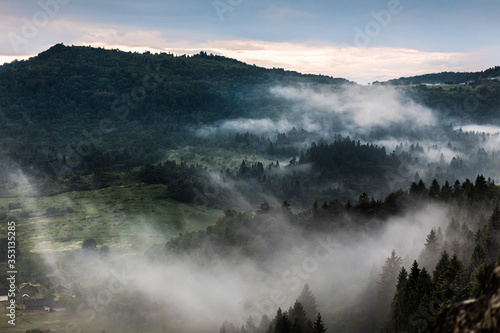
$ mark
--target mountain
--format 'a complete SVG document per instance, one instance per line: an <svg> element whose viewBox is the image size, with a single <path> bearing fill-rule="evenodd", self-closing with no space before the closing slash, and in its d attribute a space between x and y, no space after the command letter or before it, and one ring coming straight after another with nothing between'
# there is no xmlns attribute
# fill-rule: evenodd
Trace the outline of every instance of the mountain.
<svg viewBox="0 0 500 333"><path fill-rule="evenodd" d="M414 84L456 84L465 83L487 79L500 79L500 66L496 66L485 70L477 72L444 72L420 75L389 80L384 82L374 82L374 84L403 85Z"/></svg>
<svg viewBox="0 0 500 333"><path fill-rule="evenodd" d="M142 150L153 154L157 149L174 148L184 144L189 132L184 127L231 118L262 116L271 117L285 106L272 96L268 88L277 85L299 85L338 86L352 83L345 79L318 75L306 75L277 68L266 69L224 57L211 55L203 52L193 56L175 56L167 53L153 54L147 52L143 54L88 47L58 44L28 60L11 62L0 67L0 139L3 143L0 153L25 165L44 165L55 159L57 152L64 150L77 150L79 142L90 139L101 150L117 154L118 150Z"/></svg>
<svg viewBox="0 0 500 333"><path fill-rule="evenodd" d="M231 120L248 119L272 120L276 122L287 120L293 110L303 113L310 105L301 106L293 97L277 94L275 87L287 87L287 93L335 93L344 97L350 96L347 87L356 87L354 94L375 91L376 87L360 87L345 79L319 75L307 75L278 68L268 69L204 52L192 56L167 54L135 53L80 46L68 46L58 44L32 58L0 66L0 166L3 170L21 168L39 170L41 175L51 174L58 176L66 174L64 170L127 169L157 162L165 157L166 152L188 147L203 149L202 154L221 144L196 135L196 130L207 125L216 131L220 123ZM434 110L441 124L499 124L500 83L488 80L489 84L479 83L449 87L408 86L399 88L405 97ZM267 157L274 160L278 157L289 158L300 154L298 142L281 148L282 154ZM392 128L385 131L378 129L371 137L361 138L367 142L384 139L395 131L404 132L408 129ZM261 140L263 151L276 151L276 146L268 148L271 137ZM346 130L337 123L330 131L334 134ZM481 72L493 77L499 70L495 68ZM318 133L312 136L305 134L309 141L319 140ZM324 123L333 121L330 114ZM471 107L464 102L473 102Z"/></svg>

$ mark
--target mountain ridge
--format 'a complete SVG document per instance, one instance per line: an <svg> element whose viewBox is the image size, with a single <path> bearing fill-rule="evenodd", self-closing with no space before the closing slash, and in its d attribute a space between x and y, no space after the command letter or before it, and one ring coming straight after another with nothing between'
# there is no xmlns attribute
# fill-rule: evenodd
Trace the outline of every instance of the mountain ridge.
<svg viewBox="0 0 500 333"><path fill-rule="evenodd" d="M500 78L500 66L495 66L482 71L474 72L457 72L447 71L436 73L428 73L419 75L403 77L382 82L376 81L372 84L406 85L411 84L462 84L485 79L496 79Z"/></svg>

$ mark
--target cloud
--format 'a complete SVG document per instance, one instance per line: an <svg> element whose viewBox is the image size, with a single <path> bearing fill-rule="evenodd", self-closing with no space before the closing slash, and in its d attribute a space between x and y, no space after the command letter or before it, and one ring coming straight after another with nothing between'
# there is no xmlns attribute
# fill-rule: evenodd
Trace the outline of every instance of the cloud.
<svg viewBox="0 0 500 333"><path fill-rule="evenodd" d="M214 134L218 131L240 133L250 132L259 135L277 132L281 133L290 131L295 126L287 119L283 118L277 121L271 120L270 118L258 119L250 119L240 118L237 119L225 121L221 124L216 126L203 127L197 131L197 134L201 136L206 136Z"/></svg>
<svg viewBox="0 0 500 333"><path fill-rule="evenodd" d="M240 60L248 63L270 68L278 67L303 73L320 74L346 78L363 84L378 80L386 80L399 77L446 71L477 71L496 64L494 55L498 54L498 48L475 50L468 52L431 52L405 48L391 47L358 47L347 44L338 44L322 41L298 42L276 42L252 39L207 39L191 32L177 29L160 27L153 29L123 24L123 25L86 22L76 19L56 16L32 38L19 46L19 50L15 53L6 36L0 41L0 56L21 54L34 55L57 43L63 42L68 45L89 45L143 52L147 50L154 52L162 51L177 54L195 54L202 50ZM21 34L22 22L6 15L10 25L0 25L0 35L7 36L11 32ZM300 15L293 10L275 7L271 7L276 15L288 16Z"/></svg>

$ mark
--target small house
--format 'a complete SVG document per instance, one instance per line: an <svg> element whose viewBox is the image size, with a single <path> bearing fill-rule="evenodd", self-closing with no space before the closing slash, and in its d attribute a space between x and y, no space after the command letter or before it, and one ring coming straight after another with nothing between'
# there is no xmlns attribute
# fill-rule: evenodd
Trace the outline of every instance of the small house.
<svg viewBox="0 0 500 333"><path fill-rule="evenodd" d="M44 298L42 299L31 299L27 300L24 302L25 310L30 312L35 311L43 311L52 312L65 311L65 308L66 302L62 301L56 301Z"/></svg>
<svg viewBox="0 0 500 333"><path fill-rule="evenodd" d="M38 292L39 294L39 289L30 283L27 283L27 284L23 286L20 290L20 291L23 295L26 294L30 296L30 297L34 297Z"/></svg>

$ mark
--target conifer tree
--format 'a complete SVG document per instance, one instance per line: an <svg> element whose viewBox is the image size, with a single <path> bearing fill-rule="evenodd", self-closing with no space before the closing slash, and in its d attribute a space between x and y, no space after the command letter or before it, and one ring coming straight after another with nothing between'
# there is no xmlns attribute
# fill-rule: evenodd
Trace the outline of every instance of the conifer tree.
<svg viewBox="0 0 500 333"><path fill-rule="evenodd" d="M495 231L500 231L500 209L498 204L497 204L494 209L493 213L492 214L489 218L488 224L489 228Z"/></svg>
<svg viewBox="0 0 500 333"><path fill-rule="evenodd" d="M269 318L265 313L262 317L258 327L258 332L266 332L269 328L271 326L271 322Z"/></svg>
<svg viewBox="0 0 500 333"><path fill-rule="evenodd" d="M290 309L289 314L290 319L293 323L297 322L298 326L300 326L301 330L305 331L309 331L310 328L308 324L308 318L303 306L299 301L296 301L293 308Z"/></svg>
<svg viewBox="0 0 500 333"><path fill-rule="evenodd" d="M438 198L440 195L440 186L437 180L435 179L434 178L429 189L429 191L428 195L431 197Z"/></svg>
<svg viewBox="0 0 500 333"><path fill-rule="evenodd" d="M470 263L472 271L473 270L477 267L484 261L486 261L486 255L483 249L480 244L476 244L474 248L472 253Z"/></svg>
<svg viewBox="0 0 500 333"><path fill-rule="evenodd" d="M292 325L289 318L287 313L282 311L280 307L277 312L277 314L275 318L275 322L274 333L288 333L291 331L291 327Z"/></svg>
<svg viewBox="0 0 500 333"><path fill-rule="evenodd" d="M291 329L291 333L303 333L305 332L300 323L298 322L300 321L296 318L293 322Z"/></svg>
<svg viewBox="0 0 500 333"><path fill-rule="evenodd" d="M307 316L307 318L312 320L318 311L317 306L316 299L312 292L311 291L308 284L305 284L300 295L299 296L297 300L301 303L304 309Z"/></svg>
<svg viewBox="0 0 500 333"><path fill-rule="evenodd" d="M392 299L396 290L396 285L397 281L398 273L401 267L402 261L401 257L397 256L395 250L392 249L391 256L386 258L384 266L382 268L382 272L380 281L378 283L377 303L378 307L378 318L386 318L389 310Z"/></svg>
<svg viewBox="0 0 500 333"><path fill-rule="evenodd" d="M249 333L252 333L256 331L257 329L257 327L254 321L252 316L248 316L250 317L247 319L245 327L246 327L246 331Z"/></svg>
<svg viewBox="0 0 500 333"><path fill-rule="evenodd" d="M428 267L430 269L434 269L436 262L437 264L439 254L440 244L440 229L436 230L435 228L431 228L430 232L427 236L425 246L420 255L419 260L422 264L422 266Z"/></svg>
<svg viewBox="0 0 500 333"><path fill-rule="evenodd" d="M318 313L314 323L312 332L315 333L324 333L327 331L325 326L322 320L321 315L318 311Z"/></svg>
<svg viewBox="0 0 500 333"><path fill-rule="evenodd" d="M408 274L405 268L403 266L399 273L396 288L396 292L393 300L391 304L391 310L390 308L389 319L385 331L394 333L397 332L401 332L405 330L407 324L408 312L408 294L407 290L408 278Z"/></svg>
<svg viewBox="0 0 500 333"><path fill-rule="evenodd" d="M486 272L487 265L486 261L483 261L480 265L476 267L472 274L471 279L467 288L469 293L468 294L469 298L477 298L479 295L481 290L485 288Z"/></svg>
<svg viewBox="0 0 500 333"><path fill-rule="evenodd" d="M315 201L312 208L312 214L314 219L317 219L319 210L319 206L317 200L315 200Z"/></svg>

